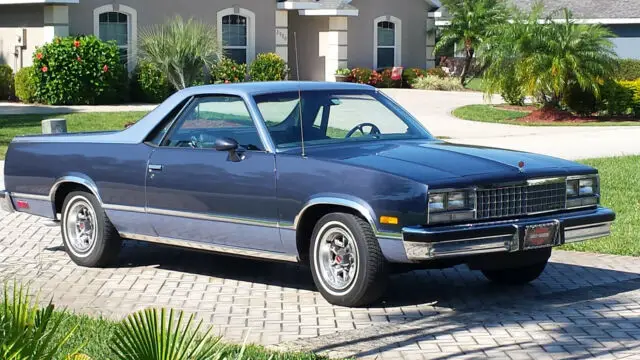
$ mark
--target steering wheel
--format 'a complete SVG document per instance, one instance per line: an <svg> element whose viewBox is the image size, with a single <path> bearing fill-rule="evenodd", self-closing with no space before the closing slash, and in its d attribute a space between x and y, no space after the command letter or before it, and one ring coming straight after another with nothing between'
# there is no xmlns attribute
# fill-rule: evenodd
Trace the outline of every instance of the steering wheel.
<svg viewBox="0 0 640 360"><path fill-rule="evenodd" d="M351 129L345 136L345 138L350 138L356 131L360 131L363 136L366 135L380 135L381 133L380 129L374 124L372 123L365 123L367 122L356 125L353 129ZM364 128L366 127L371 127L371 129L369 133L365 133Z"/></svg>

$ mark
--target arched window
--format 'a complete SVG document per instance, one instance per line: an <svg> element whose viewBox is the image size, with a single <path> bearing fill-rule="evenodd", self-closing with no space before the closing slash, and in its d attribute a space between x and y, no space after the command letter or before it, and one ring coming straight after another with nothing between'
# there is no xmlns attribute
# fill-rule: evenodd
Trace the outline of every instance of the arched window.
<svg viewBox="0 0 640 360"><path fill-rule="evenodd" d="M392 16L382 16L375 19L374 24L374 68L386 68L401 65L401 20Z"/></svg>
<svg viewBox="0 0 640 360"><path fill-rule="evenodd" d="M135 66L137 47L137 14L136 10L124 5L115 5L109 4L94 9L94 32L97 37L104 41L108 41L112 40L116 42L120 50L121 58L122 62L128 67L129 71L133 70Z"/></svg>
<svg viewBox="0 0 640 360"><path fill-rule="evenodd" d="M246 64L250 63L255 58L255 30L254 25L255 21L255 17L254 13L248 10L240 8L230 8L218 12L218 37L223 46L225 56L230 58L239 63Z"/></svg>

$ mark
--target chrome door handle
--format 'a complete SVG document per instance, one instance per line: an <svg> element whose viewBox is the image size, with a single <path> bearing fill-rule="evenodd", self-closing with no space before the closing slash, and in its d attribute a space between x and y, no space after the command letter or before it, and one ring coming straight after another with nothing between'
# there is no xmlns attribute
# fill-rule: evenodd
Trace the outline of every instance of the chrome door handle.
<svg viewBox="0 0 640 360"><path fill-rule="evenodd" d="M149 172L154 171L161 171L163 170L163 166L161 165L159 165L149 164L148 167Z"/></svg>

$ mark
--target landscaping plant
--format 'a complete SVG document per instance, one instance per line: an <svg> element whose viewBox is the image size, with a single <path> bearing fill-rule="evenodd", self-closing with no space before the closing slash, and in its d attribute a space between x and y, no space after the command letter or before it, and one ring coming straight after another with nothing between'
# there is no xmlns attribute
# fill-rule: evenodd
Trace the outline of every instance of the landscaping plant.
<svg viewBox="0 0 640 360"><path fill-rule="evenodd" d="M443 78L436 76L431 75L427 75L415 79L412 84L412 87L416 89L429 90L454 91L459 91L464 90L464 86L460 82L458 78L452 77Z"/></svg>
<svg viewBox="0 0 640 360"><path fill-rule="evenodd" d="M609 38L613 36L610 31L600 25L583 25L575 23L569 10L564 9L559 13L554 13L542 18L543 8L539 3L529 14L515 11L512 20L492 29L490 40L482 47L483 60L488 64L484 73L485 91L489 94L515 89L535 98L546 107L558 109L567 105L567 98L574 87L591 92L599 99L603 81L612 77L617 59ZM562 20L557 22L558 14L562 14Z"/></svg>
<svg viewBox="0 0 640 360"><path fill-rule="evenodd" d="M108 103L123 101L123 94L127 94L126 87L127 74L121 59L119 49L114 42L104 42L92 35L86 36L59 38L35 50L33 58L35 97L38 102L54 105L66 105Z"/></svg>
<svg viewBox="0 0 640 360"><path fill-rule="evenodd" d="M247 72L247 68L246 64L240 64L236 63L233 59L227 57L223 57L211 70L211 79L213 83L234 83L243 82L246 80Z"/></svg>
<svg viewBox="0 0 640 360"><path fill-rule="evenodd" d="M10 291L8 284L4 285L3 299L0 308L0 359L14 360L52 360L61 356L71 359L77 354L77 350L69 354L60 354L59 349L66 344L75 331L75 326L65 336L54 342L54 337L62 321L62 317L54 317L54 306L50 304L42 309L37 306L37 299L32 303L29 298L28 289L14 283Z"/></svg>
<svg viewBox="0 0 640 360"><path fill-rule="evenodd" d="M423 77L425 74L425 70L418 68L407 68L409 69L405 69L402 75L402 82L403 82L402 86L405 87L412 87L412 84L415 79L419 77Z"/></svg>
<svg viewBox="0 0 640 360"><path fill-rule="evenodd" d="M203 22L192 19L184 21L179 15L166 23L145 28L140 33L138 46L141 60L152 64L165 74L170 84L177 89L183 89L203 82L203 69L211 70L221 57L222 48L217 39L215 27Z"/></svg>
<svg viewBox="0 0 640 360"><path fill-rule="evenodd" d="M14 95L14 78L13 71L9 65L4 64L0 64L0 100L6 100L10 98L10 97Z"/></svg>
<svg viewBox="0 0 640 360"><path fill-rule="evenodd" d="M364 84L369 84L371 80L373 72L371 69L365 68L353 68L351 71L351 77L355 83Z"/></svg>
<svg viewBox="0 0 640 360"><path fill-rule="evenodd" d="M451 24L443 28L440 40L435 44L434 53L435 54L442 50L455 44L461 49L463 49L465 59L463 69L460 75L460 82L464 85L472 65L472 61L476 51L481 44L486 41L493 27L506 22L508 13L507 13L504 0L443 0L442 4L448 11L451 18Z"/></svg>
<svg viewBox="0 0 640 360"><path fill-rule="evenodd" d="M622 59L618 61L618 65L613 76L614 80L625 81L632 81L640 79L640 60L634 59Z"/></svg>
<svg viewBox="0 0 640 360"><path fill-rule="evenodd" d="M288 68L286 62L281 57L274 53L263 53L258 55L251 65L249 71L249 75L252 81L278 81L285 80L288 72Z"/></svg>
<svg viewBox="0 0 640 360"><path fill-rule="evenodd" d="M37 90L35 82L35 75L33 67L24 67L18 71L15 75L14 80L15 96L21 101L25 103L31 103L35 101L36 90Z"/></svg>
<svg viewBox="0 0 640 360"><path fill-rule="evenodd" d="M155 64L145 61L141 61L137 66L132 76L132 81L131 90L133 100L142 102L159 103L163 101L171 95L175 90L172 84L168 81L167 77Z"/></svg>
<svg viewBox="0 0 640 360"><path fill-rule="evenodd" d="M166 309L148 309L132 314L119 324L115 334L112 349L117 359L124 360L196 360L225 359L227 354L227 348L220 343L219 338L210 337L212 327L202 334L198 333L202 326L202 320L194 328L194 315L190 316L186 323L183 323L184 317L182 312L175 312L172 308L167 315ZM240 354L237 358L243 358Z"/></svg>

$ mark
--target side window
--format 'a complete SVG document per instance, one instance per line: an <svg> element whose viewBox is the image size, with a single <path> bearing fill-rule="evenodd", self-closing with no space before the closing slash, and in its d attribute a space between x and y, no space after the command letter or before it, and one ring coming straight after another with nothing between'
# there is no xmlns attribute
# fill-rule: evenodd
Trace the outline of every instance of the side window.
<svg viewBox="0 0 640 360"><path fill-rule="evenodd" d="M248 150L264 150L258 133L244 101L240 97L234 96L220 95L202 97L198 98L189 105L177 120L174 127L162 146L173 147L181 147L211 149L215 147L215 141L220 138L231 138L237 141L240 146Z"/></svg>

